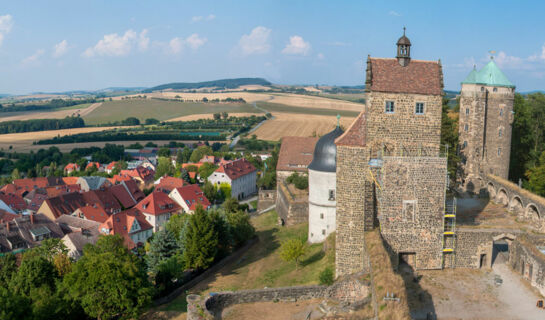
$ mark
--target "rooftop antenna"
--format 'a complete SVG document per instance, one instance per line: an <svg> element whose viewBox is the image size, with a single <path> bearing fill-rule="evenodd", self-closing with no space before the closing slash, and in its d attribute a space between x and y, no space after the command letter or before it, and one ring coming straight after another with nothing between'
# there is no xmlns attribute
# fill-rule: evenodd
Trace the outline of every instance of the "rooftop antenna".
<svg viewBox="0 0 545 320"><path fill-rule="evenodd" d="M340 127L340 119L341 117L339 113L336 118L337 118L337 127Z"/></svg>
<svg viewBox="0 0 545 320"><path fill-rule="evenodd" d="M488 51L490 54L491 55L490 58L492 61L494 58L494 56L492 55L496 54L496 51L495 50L492 50Z"/></svg>

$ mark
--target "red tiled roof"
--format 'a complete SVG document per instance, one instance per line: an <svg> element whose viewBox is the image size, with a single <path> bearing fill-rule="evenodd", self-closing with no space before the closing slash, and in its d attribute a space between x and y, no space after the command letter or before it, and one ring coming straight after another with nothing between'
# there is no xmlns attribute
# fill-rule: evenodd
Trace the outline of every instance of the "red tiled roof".
<svg viewBox="0 0 545 320"><path fill-rule="evenodd" d="M67 184L70 185L77 184L77 182L79 178L77 177L62 177L62 179L66 185Z"/></svg>
<svg viewBox="0 0 545 320"><path fill-rule="evenodd" d="M312 162L315 145L319 138L317 137L295 137L287 136L282 138L282 141L280 150L276 169L280 171L302 171L306 172L308 165Z"/></svg>
<svg viewBox="0 0 545 320"><path fill-rule="evenodd" d="M138 202L145 198L146 197L142 190L139 189L137 184L135 180L129 179L131 180L121 182L121 184L125 185L130 193L131 193L132 197Z"/></svg>
<svg viewBox="0 0 545 320"><path fill-rule="evenodd" d="M123 175L130 176L134 178L138 177L139 178L146 182L152 181L154 177L155 173L155 171L148 168L142 166L138 166L137 168L130 170L121 170L120 174Z"/></svg>
<svg viewBox="0 0 545 320"><path fill-rule="evenodd" d="M77 170L79 170L80 166L78 164L74 163L70 163L65 166L64 171Z"/></svg>
<svg viewBox="0 0 545 320"><path fill-rule="evenodd" d="M175 212L181 209L179 205L169 197L166 193L160 192L153 192L147 196L134 207L147 214L155 215L155 216L171 212Z"/></svg>
<svg viewBox="0 0 545 320"><path fill-rule="evenodd" d="M125 181L133 180L134 179L130 176L117 174L118 175L114 175L112 178L108 178L108 179L112 184L116 184L120 182Z"/></svg>
<svg viewBox="0 0 545 320"><path fill-rule="evenodd" d="M114 196L109 190L92 190L82 193L82 194L86 204L95 204L99 205L107 211L105 212L111 213L116 212L121 210L122 208L120 204Z"/></svg>
<svg viewBox="0 0 545 320"><path fill-rule="evenodd" d="M14 220L16 218L20 216L16 214L13 214L4 210L0 209L0 223L3 223Z"/></svg>
<svg viewBox="0 0 545 320"><path fill-rule="evenodd" d="M85 170L87 170L92 167L95 166L98 170L100 167L100 163L96 162L89 162L86 166Z"/></svg>
<svg viewBox="0 0 545 320"><path fill-rule="evenodd" d="M80 192L82 187L78 184L65 184L67 185L57 186L53 186L45 188L46 193L49 198L59 196L57 195L65 194L73 192Z"/></svg>
<svg viewBox="0 0 545 320"><path fill-rule="evenodd" d="M112 186L107 190L113 194L113 195L124 208L129 208L135 205L136 201L134 200L129 192L124 185L120 184Z"/></svg>
<svg viewBox="0 0 545 320"><path fill-rule="evenodd" d="M186 168L190 166L194 166L198 168L197 169L201 167L204 163L200 162L196 162L198 163L184 163L182 164L182 168Z"/></svg>
<svg viewBox="0 0 545 320"><path fill-rule="evenodd" d="M8 194L0 193L0 200L2 201L12 209L17 212L23 211L27 208L27 204L26 203L22 197L16 194Z"/></svg>
<svg viewBox="0 0 545 320"><path fill-rule="evenodd" d="M116 167L114 166L118 163L116 161L112 161L114 162L109 163L106 168L108 170L112 170Z"/></svg>
<svg viewBox="0 0 545 320"><path fill-rule="evenodd" d="M76 210L77 212L79 209L81 215L78 216L81 218L83 218L101 223L105 222L110 216L100 205L96 204L94 205L90 205L84 206Z"/></svg>
<svg viewBox="0 0 545 320"><path fill-rule="evenodd" d="M135 248L138 244L133 241L128 233L136 220L140 226L139 232L151 229L153 228L146 220L144 215L137 209L133 208L112 215L103 223L99 227L99 232L104 232L101 230L105 229L110 230L108 234L115 235L120 235L124 238L124 242L126 246L130 249Z"/></svg>
<svg viewBox="0 0 545 320"><path fill-rule="evenodd" d="M57 218L63 214L69 214L73 213L76 209L80 208L86 205L86 201L81 193L75 192L47 199L44 202L51 210L55 218Z"/></svg>
<svg viewBox="0 0 545 320"><path fill-rule="evenodd" d="M241 159L237 159L225 164L220 165L220 167L215 171L220 173L224 173L232 180L234 180L253 172L257 170L249 161L244 158Z"/></svg>
<svg viewBox="0 0 545 320"><path fill-rule="evenodd" d="M358 146L362 147L366 145L366 118L365 111L362 111L346 131L334 141L337 146L341 145L346 146Z"/></svg>
<svg viewBox="0 0 545 320"><path fill-rule="evenodd" d="M185 201L191 211L196 209L197 205L202 205L206 210L211 204L202 191L198 185L187 185L185 186L176 188L176 189L184 201Z"/></svg>
<svg viewBox="0 0 545 320"><path fill-rule="evenodd" d="M369 87L370 91L384 92L421 94L438 95L442 95L442 74L441 67L438 61L433 61L411 60L407 67L401 66L395 58L369 58L371 67L371 83Z"/></svg>
<svg viewBox="0 0 545 320"><path fill-rule="evenodd" d="M197 174L197 172L188 172L188 174L191 179L195 179Z"/></svg>
<svg viewBox="0 0 545 320"><path fill-rule="evenodd" d="M174 188L178 188L188 184L187 182L180 178L171 177L166 175L162 177L161 176L159 183L155 186L155 190L159 191L163 191L168 193L174 189Z"/></svg>

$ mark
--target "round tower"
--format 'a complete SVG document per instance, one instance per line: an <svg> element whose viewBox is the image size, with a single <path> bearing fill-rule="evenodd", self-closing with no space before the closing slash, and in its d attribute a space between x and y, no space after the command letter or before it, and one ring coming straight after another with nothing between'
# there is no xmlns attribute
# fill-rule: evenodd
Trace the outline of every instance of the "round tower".
<svg viewBox="0 0 545 320"><path fill-rule="evenodd" d="M335 231L336 225L336 161L337 149L335 143L336 138L343 134L343 130L338 125L335 129L320 138L316 144L313 159L311 163L308 167L309 185L309 226L308 241L311 243L316 243L324 241L329 234Z"/></svg>

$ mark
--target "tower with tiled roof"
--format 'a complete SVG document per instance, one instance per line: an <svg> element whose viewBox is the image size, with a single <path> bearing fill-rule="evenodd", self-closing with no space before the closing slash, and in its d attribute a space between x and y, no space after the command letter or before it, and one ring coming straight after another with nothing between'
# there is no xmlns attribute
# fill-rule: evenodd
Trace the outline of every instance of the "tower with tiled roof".
<svg viewBox="0 0 545 320"><path fill-rule="evenodd" d="M480 71L474 68L462 83L460 102L459 131L460 154L462 159L459 172L459 181L465 191L477 193L484 187L480 178L484 174L493 174L503 178L508 178L511 142L511 137L513 117L513 107L515 87L498 67L492 58Z"/></svg>
<svg viewBox="0 0 545 320"><path fill-rule="evenodd" d="M336 215L336 275L340 276L365 271L368 267L364 232L379 227L383 238L394 253L417 269L434 269L443 267L442 233L446 183L447 162L440 146L443 81L441 61L426 61L412 59L410 53L411 42L404 33L397 43L396 58L380 58L368 57L366 72L366 107L342 136L336 139L337 152Z"/></svg>

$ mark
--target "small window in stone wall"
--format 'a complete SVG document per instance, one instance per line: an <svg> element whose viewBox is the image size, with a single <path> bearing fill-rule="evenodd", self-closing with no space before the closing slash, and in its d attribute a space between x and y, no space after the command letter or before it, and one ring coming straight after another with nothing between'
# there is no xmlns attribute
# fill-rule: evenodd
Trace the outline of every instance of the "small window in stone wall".
<svg viewBox="0 0 545 320"><path fill-rule="evenodd" d="M394 101L386 101L385 104L385 112L388 113L394 113L395 108L395 104Z"/></svg>
<svg viewBox="0 0 545 320"><path fill-rule="evenodd" d="M417 200L403 200L403 207L402 216L403 220L408 221L414 221L416 209L416 206Z"/></svg>
<svg viewBox="0 0 545 320"><path fill-rule="evenodd" d="M424 103L421 102L417 102L415 108L415 114L420 114L418 115L424 114Z"/></svg>
<svg viewBox="0 0 545 320"><path fill-rule="evenodd" d="M493 92L497 92L498 90L495 86L493 89Z"/></svg>
<svg viewBox="0 0 545 320"><path fill-rule="evenodd" d="M325 235L326 234L326 230L324 229L322 229L322 235Z"/></svg>
<svg viewBox="0 0 545 320"><path fill-rule="evenodd" d="M466 108L466 115L469 115L470 110L468 109L470 108Z"/></svg>
<svg viewBox="0 0 545 320"><path fill-rule="evenodd" d="M502 136L503 131L501 127L498 131L498 136L501 137L502 137Z"/></svg>
<svg viewBox="0 0 545 320"><path fill-rule="evenodd" d="M465 124L464 127L464 131L466 131L467 132L469 128L468 124Z"/></svg>
<svg viewBox="0 0 545 320"><path fill-rule="evenodd" d="M335 191L334 189L330 189L329 192L329 196L328 200L330 201L334 201L335 199Z"/></svg>
<svg viewBox="0 0 545 320"><path fill-rule="evenodd" d="M322 212L320 215L320 219L324 219L324 215Z"/></svg>
<svg viewBox="0 0 545 320"><path fill-rule="evenodd" d="M500 108L500 116L503 116L503 108Z"/></svg>
<svg viewBox="0 0 545 320"><path fill-rule="evenodd" d="M499 157L501 154L501 148L498 148L498 152L497 153Z"/></svg>
<svg viewBox="0 0 545 320"><path fill-rule="evenodd" d="M463 144L463 148L466 148L468 143L466 142L468 141L464 141Z"/></svg>

